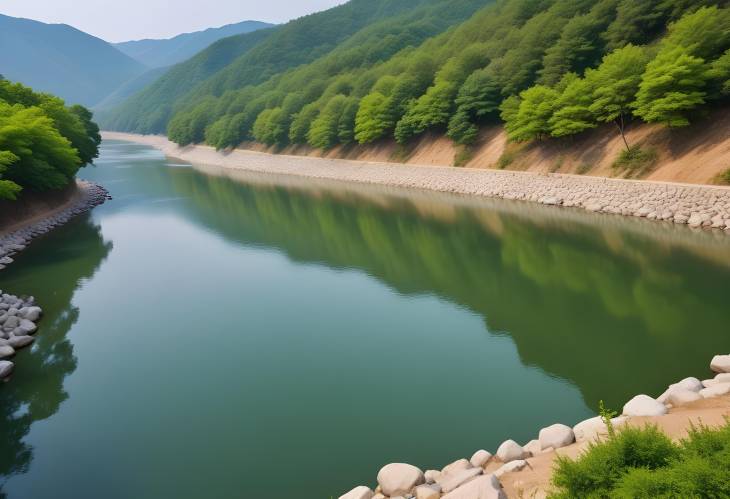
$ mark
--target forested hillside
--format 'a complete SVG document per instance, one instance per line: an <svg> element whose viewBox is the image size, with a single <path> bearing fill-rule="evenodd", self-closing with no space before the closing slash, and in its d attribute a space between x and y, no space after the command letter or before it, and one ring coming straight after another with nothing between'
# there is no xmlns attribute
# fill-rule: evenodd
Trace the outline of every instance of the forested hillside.
<svg viewBox="0 0 730 499"><path fill-rule="evenodd" d="M0 15L0 72L7 78L24 83L40 91L50 92L61 97L69 103L93 106L125 82L141 74L146 70L145 66L123 54L106 42L69 26L61 24L47 24L35 21Z"/></svg>
<svg viewBox="0 0 730 499"><path fill-rule="evenodd" d="M98 147L101 141L97 125L93 122L91 113L79 104L69 107L59 98L48 94L38 93L21 84L14 84L0 77L0 199L14 199L22 189L37 191L60 189L72 182L78 169L98 156Z"/></svg>
<svg viewBox="0 0 730 499"><path fill-rule="evenodd" d="M489 0L353 0L345 4L326 11L306 16L281 26L222 40L194 58L175 67L153 85L136 95L101 120L105 127L142 133L158 133L165 132L172 113L191 108L211 97L233 98L235 93L277 78L290 69L321 59L337 48L351 61L342 58L338 63L345 72L364 64L373 64L388 58L408 44L418 45L425 39L467 18ZM317 80L324 80L331 75L317 75ZM238 100L247 99L250 94L245 94Z"/></svg>
<svg viewBox="0 0 730 499"><path fill-rule="evenodd" d="M431 17L412 11L368 27L315 61L256 84L253 69L262 70L248 56L239 59L195 89L178 103L167 130L170 138L181 144L204 141L217 147L228 147L250 139L276 146L304 143L323 149L355 142L365 144L391 137L404 144L428 130L446 134L459 144L471 144L484 124L504 121L510 138L515 141L541 140L578 134L602 123L614 123L619 134L632 122L659 122L671 127L686 126L712 106L727 100L730 89L730 11L727 0L655 0L640 2L629 0L500 0L481 9L461 24L412 48L425 31L440 31L440 23L457 24L453 10L467 11L474 4L430 1ZM626 142L628 162L637 154ZM273 37L266 42L271 51L279 44Z"/></svg>
<svg viewBox="0 0 730 499"><path fill-rule="evenodd" d="M148 39L131 41L113 44L117 49L150 68L158 68L170 66L185 61L218 40L228 37L255 31L273 26L272 24L258 21L244 21L239 23L231 24L216 28L210 28L203 31L181 34L169 39Z"/></svg>

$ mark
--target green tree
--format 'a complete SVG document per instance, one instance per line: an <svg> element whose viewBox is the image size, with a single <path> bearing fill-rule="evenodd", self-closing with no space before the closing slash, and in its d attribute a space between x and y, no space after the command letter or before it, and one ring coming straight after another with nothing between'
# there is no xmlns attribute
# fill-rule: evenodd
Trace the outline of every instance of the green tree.
<svg viewBox="0 0 730 499"><path fill-rule="evenodd" d="M361 144L370 143L385 136L386 134L393 126L392 122L389 118L391 114L388 106L392 102L384 95L378 92L375 92L368 95L361 100L356 116L355 123L355 139Z"/></svg>
<svg viewBox="0 0 730 499"><path fill-rule="evenodd" d="M19 160L18 156L9 151L0 151L0 199L15 200L22 189L18 184L12 181L2 179L3 175L12 164Z"/></svg>
<svg viewBox="0 0 730 499"><path fill-rule="evenodd" d="M299 112L294 115L289 132L289 141L294 144L303 144L307 143L307 137L311 124L317 117L319 113L319 103L315 102L306 105Z"/></svg>
<svg viewBox="0 0 730 499"><path fill-rule="evenodd" d="M661 51L654 60L649 63L636 96L636 100L632 105L635 109L634 113L647 122L653 122L664 123L671 127L689 126L689 119L687 114L698 106L705 103L706 94L705 89L711 76L709 68L702 59L688 54L685 48L678 46L670 46Z"/></svg>
<svg viewBox="0 0 730 499"><path fill-rule="evenodd" d="M627 149L631 149L625 136L625 129L632 110L632 106L641 81L642 76L647 64L647 55L643 48L630 44L605 56L600 66L589 75L593 89L593 103L589 106L589 110L599 122L614 123L617 127Z"/></svg>
<svg viewBox="0 0 730 499"><path fill-rule="evenodd" d="M509 139L515 141L526 141L543 138L550 135L551 129L550 123L559 94L555 89L540 85L536 85L520 93L520 103L517 111L505 125Z"/></svg>
<svg viewBox="0 0 730 499"><path fill-rule="evenodd" d="M590 70L586 78L581 78L571 72L563 78L564 89L555 103L555 112L549 121L552 137L562 137L577 134L597 126L596 116L590 111L593 91Z"/></svg>
<svg viewBox="0 0 730 499"><path fill-rule="evenodd" d="M324 107L317 118L312 123L307 136L308 142L312 147L323 149L329 149L337 144L339 131L340 119L347 104L347 96L340 94L332 98Z"/></svg>
<svg viewBox="0 0 730 499"><path fill-rule="evenodd" d="M488 117L496 115L502 100L501 90L489 68L483 68L475 71L467 78L460 89L455 102L457 107L449 122L448 136L457 143L468 144L473 143L478 133L478 124L485 121Z"/></svg>

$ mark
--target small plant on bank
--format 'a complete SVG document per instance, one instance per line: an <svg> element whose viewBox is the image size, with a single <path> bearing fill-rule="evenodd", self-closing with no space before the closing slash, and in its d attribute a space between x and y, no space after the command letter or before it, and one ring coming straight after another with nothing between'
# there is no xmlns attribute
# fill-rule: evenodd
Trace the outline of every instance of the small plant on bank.
<svg viewBox="0 0 730 499"><path fill-rule="evenodd" d="M615 170L627 171L631 175L635 176L640 175L650 170L654 165L658 158L656 150L652 148L644 149L638 146L633 146L626 150L623 150L612 166Z"/></svg>
<svg viewBox="0 0 730 499"><path fill-rule="evenodd" d="M454 159L454 166L459 167L465 166L467 164L473 159L473 151L471 147L467 146L461 146L457 152Z"/></svg>
<svg viewBox="0 0 730 499"><path fill-rule="evenodd" d="M552 481L557 490L550 497L554 499L591 498L711 498L730 497L730 423L726 422L724 426L714 429L703 425L692 426L686 439L675 443L655 426L649 425L642 428L626 427L614 432L606 439L592 444L576 461L559 455ZM603 420L609 421L616 414L608 411L601 404Z"/></svg>
<svg viewBox="0 0 730 499"><path fill-rule="evenodd" d="M585 174L593 168L593 166L587 163L582 163L584 164L579 165L577 169L576 168L576 173L579 175L583 175Z"/></svg>
<svg viewBox="0 0 730 499"><path fill-rule="evenodd" d="M561 154L556 160L550 167L549 169L550 173L554 173L560 170L563 166L565 161L565 157Z"/></svg>
<svg viewBox="0 0 730 499"><path fill-rule="evenodd" d="M717 184L726 185L730 185L730 168L729 168L718 174L716 178L716 182Z"/></svg>

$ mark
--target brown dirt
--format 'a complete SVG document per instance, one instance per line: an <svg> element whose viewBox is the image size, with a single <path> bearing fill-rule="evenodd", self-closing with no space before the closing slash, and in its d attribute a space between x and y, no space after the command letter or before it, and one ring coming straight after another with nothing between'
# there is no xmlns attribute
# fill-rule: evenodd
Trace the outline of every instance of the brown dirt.
<svg viewBox="0 0 730 499"><path fill-rule="evenodd" d="M719 426L725 422L725 418L730 416L730 395L702 400L669 410L669 415L657 417L643 417L631 418L628 424L638 427L648 424L655 424L670 437L677 440L686 437L688 430L692 424L703 424L709 426ZM502 476L501 481L508 497L513 498L537 499L545 498L550 490L550 482L556 456L560 455L575 459L587 448L587 443L583 442L528 459L529 467L519 472L509 473Z"/></svg>
<svg viewBox="0 0 730 499"><path fill-rule="evenodd" d="M11 232L26 225L48 217L72 204L80 194L76 183L73 183L63 190L41 193L25 192L15 201L0 201L0 235Z"/></svg>

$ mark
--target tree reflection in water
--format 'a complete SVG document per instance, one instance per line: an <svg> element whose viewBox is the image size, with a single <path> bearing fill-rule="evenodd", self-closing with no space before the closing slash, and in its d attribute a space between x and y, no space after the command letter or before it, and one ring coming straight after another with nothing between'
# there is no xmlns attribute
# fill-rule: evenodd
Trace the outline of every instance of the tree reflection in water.
<svg viewBox="0 0 730 499"><path fill-rule="evenodd" d="M16 371L12 379L0 387L0 440L2 447L0 454L0 497L4 497L1 484L13 475L27 472L33 456L33 449L23 441L33 423L46 419L55 414L68 395L64 388L64 379L76 369L77 361L73 352L73 346L66 336L79 317L80 311L72 302L75 291L94 274L111 250L111 243L104 242L98 226L94 225L89 215L84 215L33 243L18 259L17 263L0 273L0 288L16 294L35 295L45 312L33 347L20 351L16 358Z"/></svg>

